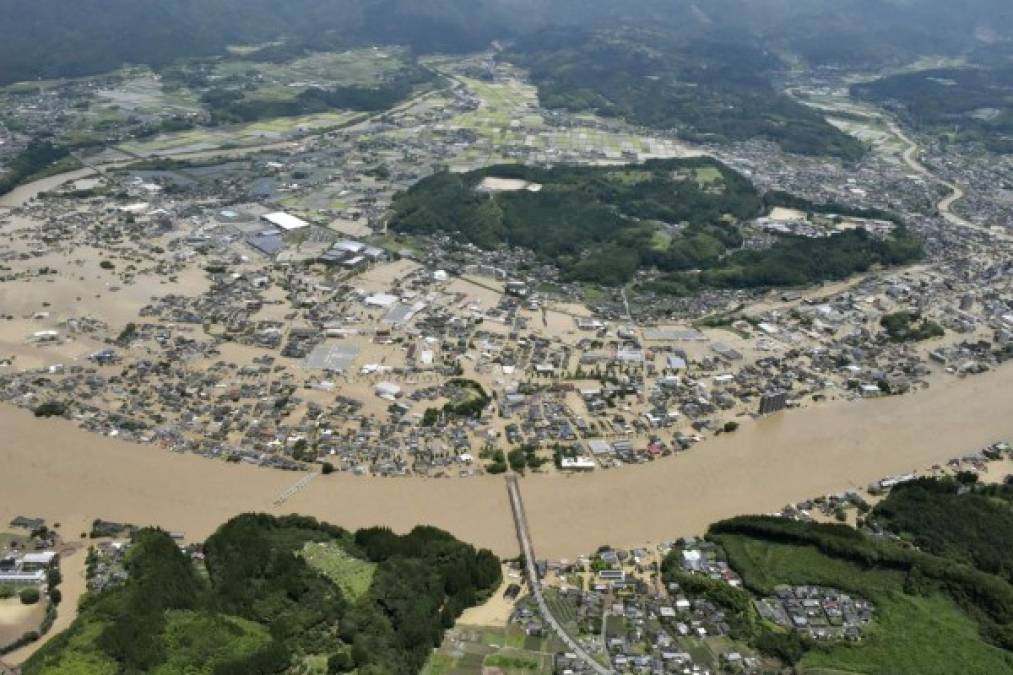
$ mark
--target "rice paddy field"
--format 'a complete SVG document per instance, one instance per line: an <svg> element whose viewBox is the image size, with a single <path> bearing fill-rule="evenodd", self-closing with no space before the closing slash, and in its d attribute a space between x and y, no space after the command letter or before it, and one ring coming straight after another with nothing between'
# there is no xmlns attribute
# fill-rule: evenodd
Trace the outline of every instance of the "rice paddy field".
<svg viewBox="0 0 1013 675"><path fill-rule="evenodd" d="M408 55L401 49L376 49L316 53L287 63L258 63L249 61L233 60L224 61L217 65L215 72L219 77L254 77L260 84L251 94L251 98L288 98L311 86L327 87L346 86L371 86L379 83L405 67L408 62Z"/></svg>
<svg viewBox="0 0 1013 675"><path fill-rule="evenodd" d="M141 157L160 157L212 150L253 146L281 142L312 133L321 133L350 124L365 118L365 113L349 112L333 112L294 117L279 118L232 126L212 128L202 128L186 131L160 135L148 140L125 143L116 146L118 150Z"/></svg>
<svg viewBox="0 0 1013 675"><path fill-rule="evenodd" d="M233 51L237 58L228 58L215 62L212 73L214 81L237 79L245 83L248 98L253 100L280 101L293 99L310 87L377 86L410 65L409 56L403 50L391 48L318 53L286 63L260 63L241 59L244 50ZM207 113L200 91L168 84L147 66L128 66L108 76L70 112L72 120L63 131L61 141L70 144L91 144L106 141L112 131L139 119L157 122L171 118L195 119ZM153 157L263 144L342 127L363 118L363 113L336 112L279 118L225 127L204 128L168 133L118 145L119 150L142 157ZM64 81L33 84L38 88L63 86Z"/></svg>
<svg viewBox="0 0 1013 675"><path fill-rule="evenodd" d="M423 675L471 675L490 669L497 669L505 675L547 675L553 672L553 654L561 647L554 638L542 638L528 635L518 626L498 628L458 626L448 632L443 644L433 655L423 670Z"/></svg>
<svg viewBox="0 0 1013 675"><path fill-rule="evenodd" d="M432 60L426 63L435 70L456 80L480 101L478 109L458 115L435 127L436 130L466 130L475 134L482 142L462 153L460 169L465 170L487 164L513 161L510 150L522 147L533 153L535 161L544 162L566 161L567 156L592 150L598 153L602 162L622 163L634 158L663 158L695 155L677 141L652 136L612 131L602 128L601 120L592 115L576 116L576 120L586 122L588 126L558 127L550 125L543 115L536 87L526 81L521 73L499 77L491 81L455 74L463 64L459 60Z"/></svg>

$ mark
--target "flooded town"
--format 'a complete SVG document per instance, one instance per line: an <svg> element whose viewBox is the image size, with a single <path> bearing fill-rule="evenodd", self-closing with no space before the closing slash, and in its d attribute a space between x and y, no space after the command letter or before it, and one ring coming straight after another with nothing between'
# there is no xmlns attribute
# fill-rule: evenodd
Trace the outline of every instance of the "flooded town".
<svg viewBox="0 0 1013 675"><path fill-rule="evenodd" d="M423 674L836 673L844 648L883 644L882 624L897 620L896 598L922 581L915 571L879 570L871 592L798 573L777 556L812 542L734 519L760 513L779 523L836 525L881 543L915 549L880 508L896 487L922 480L957 481L962 494L1013 483L1013 160L977 143L951 143L899 124L893 109L848 95L861 76L831 68L787 72L778 86L867 151L856 161L787 151L768 137L719 142L610 115L543 104L534 73L508 61L498 44L483 52L419 56L392 46L325 52L283 62L193 61L170 72L132 64L103 75L22 83L0 88L0 178L38 138L74 139L74 150L0 197L0 631L0 674L14 673L95 598L131 584L130 554L143 527L160 527L187 561L204 571L205 540L240 513L303 514L347 529L383 527L402 535L429 524L502 558L503 583L444 625ZM604 194L664 178L696 200L756 197L746 217L718 208L703 235L694 222L620 213L658 255L614 284L571 273L597 256L575 244L552 263L507 228L509 207L560 188L524 173L531 166L553 179L556 167L608 172L587 179ZM351 88L406 81L406 94L380 110L338 110L255 120L217 120L209 101L222 85L245 91L313 90L339 69ZM503 216L496 246L480 245L465 233L486 226L442 193L411 215L429 224L452 211L459 227L408 227L402 204L440 176L460 177L473 204ZM772 279L785 271L761 257L786 241L813 249L818 280L804 283L731 283L752 262ZM838 274L841 258L818 247L854 236L883 257ZM714 247L721 246L673 273L662 265L682 239ZM818 669L795 670L802 646L815 653ZM299 675L349 671L299 665Z"/></svg>
<svg viewBox="0 0 1013 675"><path fill-rule="evenodd" d="M765 156L761 165L744 148L728 161L765 188L797 191L818 203L903 206L902 216L926 238L929 260L905 269L879 269L819 288L766 292L710 291L686 298L657 299L650 291L598 289L568 282L518 249L487 251L443 237L401 236L386 229L385 215L396 192L407 188L439 162L463 171L507 146L510 161L618 163L686 153L677 143L662 139L618 140L636 130L551 116L523 97L509 99L532 118L528 145L471 137L460 130L465 115L501 116L495 90L523 90L523 81L510 69L481 62L440 64L448 73L485 68L482 81L457 78L438 107L432 96L381 119L293 142L285 153L252 151L229 161L141 160L168 169L132 169L120 145L90 159L97 172L36 195L6 198L0 398L43 417L65 417L94 432L181 452L296 471L314 467L363 475L472 476L506 470L586 472L658 460L688 451L716 434L734 433L743 419L830 401L904 395L997 368L1011 355L1013 311L1009 303L1010 242L1001 229L957 228L929 212L937 186L892 164L888 151L870 156L868 170L835 175L832 166ZM892 229L889 221L778 208L747 225L746 247L780 230L811 238L846 228ZM898 184L884 187L882 177L893 173Z"/></svg>

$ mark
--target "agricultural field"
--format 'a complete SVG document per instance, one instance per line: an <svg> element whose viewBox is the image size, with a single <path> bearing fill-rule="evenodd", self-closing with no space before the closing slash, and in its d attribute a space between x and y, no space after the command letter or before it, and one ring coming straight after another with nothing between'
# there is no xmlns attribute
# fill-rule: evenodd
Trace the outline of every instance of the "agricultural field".
<svg viewBox="0 0 1013 675"><path fill-rule="evenodd" d="M376 569L376 564L349 555L339 543L334 542L322 543L308 542L303 548L300 554L312 567L334 582L348 599L353 602L364 596L370 589Z"/></svg>
<svg viewBox="0 0 1013 675"><path fill-rule="evenodd" d="M366 49L343 52L323 52L287 63L258 63L246 61L224 61L216 69L216 74L221 76L257 74L262 80L265 86L300 87L308 85L321 86L356 85L369 86L398 71L408 63L408 54L402 49Z"/></svg>
<svg viewBox="0 0 1013 675"><path fill-rule="evenodd" d="M410 62L408 54L402 49L377 49L317 53L286 63L261 63L249 61L231 60L223 61L215 67L215 76L223 78L235 77L253 80L257 89L250 93L250 98L265 99L285 99L290 98L309 87L331 88L339 86L376 86L406 67Z"/></svg>
<svg viewBox="0 0 1013 675"><path fill-rule="evenodd" d="M551 613L563 626L571 635L576 635L580 634L576 601L571 597L562 597L557 590L552 588L544 590L545 599Z"/></svg>
<svg viewBox="0 0 1013 675"><path fill-rule="evenodd" d="M899 163L907 145L890 128L887 122L876 108L850 98L846 89L829 90L825 89L799 90L792 92L801 102L826 114L828 123L840 130L855 137L878 154Z"/></svg>
<svg viewBox="0 0 1013 675"><path fill-rule="evenodd" d="M332 112L293 117L286 117L230 126L198 129L159 135L154 138L120 144L116 148L131 155L143 157L161 157L223 149L249 147L287 141L312 133L321 133L348 125L364 118L365 113L349 112Z"/></svg>
<svg viewBox="0 0 1013 675"><path fill-rule="evenodd" d="M573 117L586 125L559 127L550 125L543 115L536 87L516 73L504 72L492 82L453 74L471 62L466 60L431 60L426 63L438 72L452 78L471 92L481 102L478 109L455 116L445 123L446 128L471 131L484 142L464 153L464 158L476 166L510 160L509 149L523 147L540 154L540 160L559 161L569 154L581 153L593 149L600 152L602 162L619 163L633 156L644 158L653 157L661 158L691 155L682 144L670 140L602 129L603 121L592 114Z"/></svg>
<svg viewBox="0 0 1013 675"><path fill-rule="evenodd" d="M516 626L504 628L482 628L459 626L447 632L442 645L435 653L422 671L423 675L463 675L481 672L486 668L497 668L507 675L531 675L552 673L553 655L561 646L553 639L544 639L526 635L522 629Z"/></svg>

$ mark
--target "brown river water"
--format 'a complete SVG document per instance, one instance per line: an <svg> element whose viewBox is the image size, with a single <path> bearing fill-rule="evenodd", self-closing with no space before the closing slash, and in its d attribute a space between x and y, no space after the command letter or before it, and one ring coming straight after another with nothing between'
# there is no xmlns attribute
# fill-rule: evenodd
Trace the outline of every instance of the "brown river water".
<svg viewBox="0 0 1013 675"><path fill-rule="evenodd" d="M537 554L551 558L572 558L606 543L626 546L646 544L704 532L710 522L736 514L776 511L789 502L865 485L886 475L928 468L999 440L1013 439L1013 366L973 378L938 380L932 388L908 396L857 402L836 402L744 423L738 432L707 440L684 454L651 463L578 476L546 475L525 477L522 488ZM344 475L320 476L279 507L273 502L302 477L298 474L225 463L124 442L86 432L63 420L37 420L28 412L0 405L0 523L22 513L61 523L64 536L72 540L95 518L157 525L201 540L229 516L248 511L308 514L350 528L384 523L401 532L421 523L441 526L461 538L509 557L518 552L503 478L497 477L464 479L374 478Z"/></svg>
<svg viewBox="0 0 1013 675"><path fill-rule="evenodd" d="M1013 440L1013 366L967 380L938 376L930 389L903 397L857 402L840 401L744 423L738 432L713 438L683 454L648 464L577 476L549 475L529 476L521 482L535 548L541 558L576 557L606 543L619 546L642 545L704 532L709 522L739 514L774 511L791 502L865 485L886 475L927 468L999 440ZM349 528L382 524L404 531L420 523L439 525L461 538L506 556L516 555L517 546L503 478L490 477L470 479L369 478L339 475L318 478L279 507L274 501L301 478L297 474L233 465L127 443L86 432L63 420L35 420L29 413L0 404L0 524L19 514L45 517L71 540L97 517L183 532L192 540L204 538L229 517L247 511L309 514ZM41 192L94 172L86 168L24 185L0 200L0 207L17 207Z"/></svg>

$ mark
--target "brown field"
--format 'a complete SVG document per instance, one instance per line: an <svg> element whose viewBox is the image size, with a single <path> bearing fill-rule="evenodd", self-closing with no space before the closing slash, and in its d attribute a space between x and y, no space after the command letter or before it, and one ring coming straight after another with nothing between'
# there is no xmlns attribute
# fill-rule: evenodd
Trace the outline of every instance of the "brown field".
<svg viewBox="0 0 1013 675"><path fill-rule="evenodd" d="M23 605L17 595L14 598L0 600L0 646L9 644L19 638L28 631L37 629L45 613L45 601L30 605Z"/></svg>

